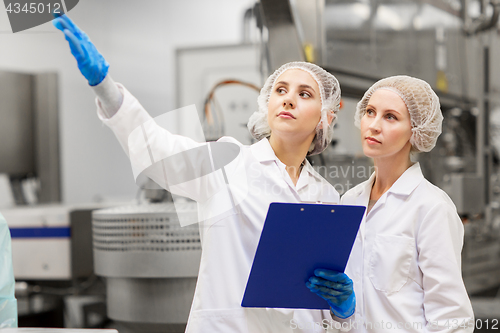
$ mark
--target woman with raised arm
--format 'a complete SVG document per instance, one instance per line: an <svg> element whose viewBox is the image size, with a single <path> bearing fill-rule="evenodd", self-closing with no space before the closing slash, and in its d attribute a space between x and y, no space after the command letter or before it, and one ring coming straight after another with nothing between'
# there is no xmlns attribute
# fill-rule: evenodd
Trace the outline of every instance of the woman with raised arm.
<svg viewBox="0 0 500 333"><path fill-rule="evenodd" d="M461 252L463 244L464 228L455 206L447 194L424 178L419 163L412 162L411 156L421 152L427 152L433 149L440 134L443 118L438 97L427 82L408 76L393 76L378 81L367 91L357 106L354 123L361 131L362 147L365 155L374 159L375 171L369 179L345 193L342 198L342 204L353 205L365 205L367 209L352 250L345 272L352 280L356 297L355 316L347 320L336 319L353 332L473 332L474 320L471 304L462 279L461 270ZM308 285L311 290L322 295L327 300L335 294L338 287L320 278L312 277ZM326 270L321 270L324 275L335 274Z"/></svg>
<svg viewBox="0 0 500 333"><path fill-rule="evenodd" d="M198 333L315 332L324 332L322 321L331 319L329 311L290 309L265 309L241 308L241 302L268 208L271 202L286 202L315 201L339 203L339 196L335 189L318 174L307 161L306 156L321 153L331 141L334 122L340 101L340 87L335 77L316 65L302 62L294 62L283 65L267 79L258 99L259 110L251 116L248 126L251 134L260 141L250 146L244 146L233 138L223 137L217 142L231 144L237 148L238 156L224 167L211 173L199 172L200 178L181 181L176 176L187 169L196 169L204 165L215 165L214 161L206 161L205 155L195 155L178 167L169 157L205 146L188 138L172 134L157 125L136 99L121 85L114 82L108 74L109 65L83 32L64 15L54 19L54 25L64 33L80 70L96 93L99 117L115 134L134 165L164 188L197 201L199 214L202 218L200 229L202 244L202 255L196 289L186 331ZM331 310L338 316L345 317L351 314L346 308L352 307L352 297L348 307L341 305ZM353 294L352 286L345 285L341 292ZM135 137L134 129L140 129L140 133Z"/></svg>

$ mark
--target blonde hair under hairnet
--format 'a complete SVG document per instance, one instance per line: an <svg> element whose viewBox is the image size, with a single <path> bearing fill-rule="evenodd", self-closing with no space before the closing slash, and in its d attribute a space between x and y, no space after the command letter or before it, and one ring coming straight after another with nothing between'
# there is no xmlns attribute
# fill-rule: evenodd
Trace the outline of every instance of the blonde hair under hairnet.
<svg viewBox="0 0 500 333"><path fill-rule="evenodd" d="M443 118L440 107L439 98L428 83L422 80L408 76L401 75L381 79L371 86L365 93L362 99L358 102L355 115L355 126L360 128L360 122L365 113L368 102L373 93L379 89L387 89L392 91L399 95L404 102L409 112L412 129L412 134L410 141L414 150L420 152L427 152L433 149L436 144L437 139L442 131L442 124Z"/></svg>
<svg viewBox="0 0 500 333"><path fill-rule="evenodd" d="M336 121L336 114L340 107L340 86L337 80L334 76L315 64L304 62L290 62L282 66L269 76L260 92L258 99L258 111L254 112L250 118L247 126L250 132L255 139L259 140L271 136L271 129L267 121L268 111L268 103L275 83L278 77L287 70L292 69L300 69L309 73L317 83L319 87L322 106L321 113L321 118L316 128L316 134L307 155L312 155L321 153L326 148L333 138L333 128ZM328 113L333 116L332 122L328 126Z"/></svg>

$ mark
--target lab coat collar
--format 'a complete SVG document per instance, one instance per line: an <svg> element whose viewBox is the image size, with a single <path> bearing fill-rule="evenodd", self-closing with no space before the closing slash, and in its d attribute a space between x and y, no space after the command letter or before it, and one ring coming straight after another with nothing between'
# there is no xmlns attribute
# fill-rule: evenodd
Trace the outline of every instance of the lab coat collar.
<svg viewBox="0 0 500 333"><path fill-rule="evenodd" d="M424 178L419 163L417 162L407 169L396 181L387 192L400 195L406 195L406 196L410 195L413 191L421 182Z"/></svg>
<svg viewBox="0 0 500 333"><path fill-rule="evenodd" d="M373 172L369 179L363 183L362 182L359 186L354 189L356 198L357 196L356 203L358 205L363 205L367 206L370 195L371 189L373 185L375 178L375 172Z"/></svg>
<svg viewBox="0 0 500 333"><path fill-rule="evenodd" d="M265 138L251 146L252 152L255 158L260 162L276 161L277 165L282 167L282 172L286 172L284 164L278 159L267 138ZM320 175L315 171L307 159L306 158L305 163L302 171L296 186L295 187L296 191L308 185L312 179L309 178L313 177L320 180L322 179Z"/></svg>
<svg viewBox="0 0 500 333"><path fill-rule="evenodd" d="M417 162L407 169L396 181L386 193L390 193L398 195L410 195L413 191L420 183L424 178L419 163ZM375 171L359 190L357 194L359 196L365 193L370 193L373 183L375 179Z"/></svg>
<svg viewBox="0 0 500 333"><path fill-rule="evenodd" d="M308 185L308 184L313 182L312 177L316 178L315 182L316 181L320 180L321 182L322 177L314 170L312 166L307 159L305 159L305 163L301 172L301 174L296 185L296 189L299 190Z"/></svg>
<svg viewBox="0 0 500 333"><path fill-rule="evenodd" d="M260 162L272 161L277 160L277 158L267 138L265 138L250 146L251 150L255 158Z"/></svg>

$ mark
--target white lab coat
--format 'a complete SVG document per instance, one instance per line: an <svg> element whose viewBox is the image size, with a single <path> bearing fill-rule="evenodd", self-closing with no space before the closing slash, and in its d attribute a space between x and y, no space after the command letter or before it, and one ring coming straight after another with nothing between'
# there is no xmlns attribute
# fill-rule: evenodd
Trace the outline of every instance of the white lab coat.
<svg viewBox="0 0 500 333"><path fill-rule="evenodd" d="M423 177L419 164L416 163L405 171L387 192L383 194L370 211L363 219L346 268L346 274L353 280L357 303L355 315L356 323L366 322L370 332L472 332L474 324L472 307L461 277L461 254L464 233L462 223L456 211L456 207L444 191L433 185ZM374 173L371 178L345 193L341 200L342 204L367 206L375 177ZM354 325L352 332L367 332L366 328L361 325ZM469 328L458 327L463 323Z"/></svg>
<svg viewBox="0 0 500 333"><path fill-rule="evenodd" d="M329 311L312 310L262 309L243 308L240 306L251 267L265 219L269 204L275 202L317 201L339 203L339 193L306 163L295 187L286 170L285 166L276 156L266 138L251 146L244 146L233 138L223 137L219 142L229 142L239 145L241 150L237 158L224 168L232 191L221 190L215 185L222 177L219 170L213 180L196 180L170 187L170 190L196 200L200 216L211 216L200 224L200 234L202 241L202 254L197 284L186 331L190 333L224 332L232 333L291 332L325 332L317 323L331 319ZM124 96L123 104L115 115L108 120L97 99L99 116L105 124L111 128L127 153L131 158L133 166L139 164L134 162L134 157L142 154L135 149L128 146L129 133L142 124L147 123L143 128L148 138L150 156L167 156L196 147L201 145L188 138L171 134L155 125L150 116L139 103L126 89L118 85ZM147 175L161 184L161 172L150 168ZM231 206L230 195L239 203L238 207ZM285 276L276 276L277 279L285 279ZM293 328L303 327L303 330Z"/></svg>
<svg viewBox="0 0 500 333"><path fill-rule="evenodd" d="M11 235L6 220L0 212L0 329L7 328L14 328L18 326L17 301L15 297L15 282L13 270L12 257Z"/></svg>

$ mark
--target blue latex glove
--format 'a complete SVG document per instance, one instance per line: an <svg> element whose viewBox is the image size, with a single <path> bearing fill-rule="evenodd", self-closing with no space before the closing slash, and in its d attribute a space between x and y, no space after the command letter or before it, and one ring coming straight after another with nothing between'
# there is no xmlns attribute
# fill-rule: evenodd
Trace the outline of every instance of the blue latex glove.
<svg viewBox="0 0 500 333"><path fill-rule="evenodd" d="M4 218L0 213L0 329L5 328L14 328L18 326L17 307L17 301L15 298L15 283L12 262L12 255L10 231Z"/></svg>
<svg viewBox="0 0 500 333"><path fill-rule="evenodd" d="M55 18L53 21L53 25L64 33L66 39L69 43L71 52L77 61L80 71L92 87L102 82L108 72L109 64L97 50L85 33L81 30L65 15L54 14Z"/></svg>
<svg viewBox="0 0 500 333"><path fill-rule="evenodd" d="M310 290L327 301L330 306L332 312L338 317L344 319L349 317L354 314L355 308L355 294L353 290L353 284L351 279L346 274L335 271L324 269L316 269L314 272L315 276L309 278L309 281L305 284Z"/></svg>

